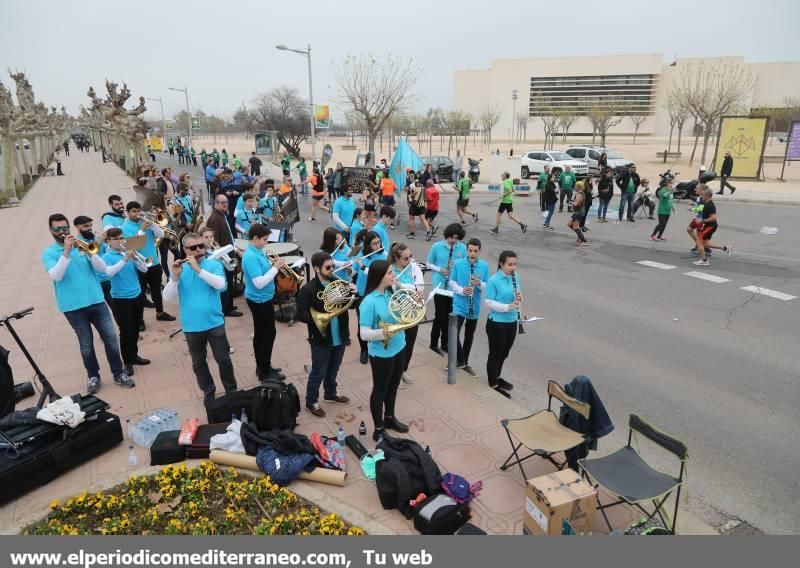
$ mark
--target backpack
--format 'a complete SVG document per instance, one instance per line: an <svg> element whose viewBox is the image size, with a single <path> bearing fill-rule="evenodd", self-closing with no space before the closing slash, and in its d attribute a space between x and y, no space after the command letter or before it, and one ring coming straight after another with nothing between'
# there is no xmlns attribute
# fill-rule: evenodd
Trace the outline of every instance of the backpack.
<svg viewBox="0 0 800 568"><path fill-rule="evenodd" d="M454 500L459 503L466 504L479 495L482 488L482 482L480 481L470 485L466 479L459 475L451 473L446 473L442 478L441 486L443 491Z"/></svg>
<svg viewBox="0 0 800 568"><path fill-rule="evenodd" d="M258 431L268 431L274 429L294 429L297 423L296 419L300 411L300 401L298 393L293 384L274 379L266 379L257 390L252 405L252 420Z"/></svg>
<svg viewBox="0 0 800 568"><path fill-rule="evenodd" d="M415 507L413 518L415 528L423 535L451 535L458 531L470 518L470 507L465 503L459 503L446 494L441 493L426 498Z"/></svg>

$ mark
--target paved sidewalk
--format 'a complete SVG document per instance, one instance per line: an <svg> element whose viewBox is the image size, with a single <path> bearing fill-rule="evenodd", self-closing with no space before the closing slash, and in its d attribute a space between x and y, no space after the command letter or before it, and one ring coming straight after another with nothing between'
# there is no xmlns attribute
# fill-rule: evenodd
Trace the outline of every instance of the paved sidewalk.
<svg viewBox="0 0 800 568"><path fill-rule="evenodd" d="M41 178L19 208L0 210L0 239L4 270L0 274L0 313L34 305L36 312L18 323L17 330L39 365L61 395L85 392L85 379L76 339L63 316L56 311L51 285L40 262L40 251L52 241L47 230L47 215L61 211L70 219L84 213L99 221L109 194L118 193L126 200L133 199L132 181L113 163L101 164L99 154L74 152L64 160L65 177ZM540 407L526 410L491 391L483 381L459 372L457 385L447 385L444 359L427 350L424 334L420 337L410 371L417 383L399 392L397 415L411 426L410 437L431 448L433 456L443 471L457 472L472 482L483 480L483 492L473 503L473 523L493 534L521 534L524 509L524 484L517 468L502 473L498 468L509 452L509 445L499 420L527 415L546 404L544 377ZM204 423L205 414L182 335L169 340L168 335L179 327L179 323L156 322L154 310L146 310L147 329L140 344L140 354L153 360L153 365L136 368L136 389L126 390L114 386L98 341L96 345L104 384L98 395L111 405L111 412L133 420L158 407L167 406L176 410L182 420L199 416ZM61 499L85 490L101 490L125 479L129 474L127 442L89 463L79 467L0 509L0 531L11 532L42 515L53 498ZM380 505L374 483L365 479L349 450L347 486L341 488L306 482L292 483L291 489L376 534L414 534L413 525L396 511L384 511ZM370 366L359 364L357 348L348 349L340 373L340 391L353 399L347 406L324 405L329 417L321 421L302 409L298 432L334 433L339 424L355 435L361 419L369 425ZM291 327L280 323L274 358L303 396L306 380L304 365L311 362L302 323ZM250 334L253 326L249 312L244 308L245 317L226 320L239 387L256 386ZM0 329L0 344L11 350L11 363L17 382L28 379L33 372L6 331ZM679 525L682 533L709 534L715 531L682 511ZM619 507L610 510L614 527L624 526L640 515ZM534 459L525 465L531 478L554 470L548 461ZM137 446L140 473L150 470L148 452ZM608 531L598 514L597 532ZM177 304L168 305L167 310L177 315ZM603 452L616 449L602 446Z"/></svg>

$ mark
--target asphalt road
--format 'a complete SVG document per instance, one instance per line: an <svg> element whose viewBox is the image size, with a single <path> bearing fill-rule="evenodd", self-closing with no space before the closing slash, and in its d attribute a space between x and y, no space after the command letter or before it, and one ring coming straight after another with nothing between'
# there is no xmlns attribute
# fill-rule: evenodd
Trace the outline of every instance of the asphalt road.
<svg viewBox="0 0 800 568"><path fill-rule="evenodd" d="M715 238L735 245L731 259L716 250L709 268L694 267L686 229L690 216L683 204L677 206L661 244L648 240L655 221L590 224L589 247L574 247L575 235L566 228L567 214L556 214L553 233L542 230L537 197L517 197L514 209L531 225L526 235L505 218L498 237L490 234L498 198L490 194L474 194L471 202L481 217L478 224L467 223L467 236L483 240L483 257L492 263L504 248L518 252L526 314L545 318L526 325L527 334L518 337L503 376L515 384L514 399L535 411L546 405L546 381L551 378L564 383L581 374L591 377L617 428L599 443L599 453L609 453L627 441L627 415L636 413L687 443L690 451L688 484L689 506L714 524L721 521L716 512L746 521L768 533L800 533L800 445L797 434L800 423L800 351L797 347L800 336L800 239L792 232L800 207L717 203L720 226ZM295 235L307 251L315 250L326 223L320 219L314 224L303 221L296 226ZM661 469L677 472L677 463L663 452L639 441L644 455ZM480 322L471 362L485 380L486 339ZM453 192L441 196L440 227L457 219ZM799 298L786 300L740 289L752 285ZM418 260L425 260L430 244L419 238L409 243ZM718 277L716 283L687 275L691 271ZM763 226L779 227L777 235L763 236L758 230ZM642 265L639 261L651 261L675 267L667 270ZM420 330L419 348L427 346L427 330ZM392 236L403 241L406 221ZM301 196L301 220L308 205L308 197ZM475 380L461 372L458 380ZM405 205L398 209L405 218Z"/></svg>

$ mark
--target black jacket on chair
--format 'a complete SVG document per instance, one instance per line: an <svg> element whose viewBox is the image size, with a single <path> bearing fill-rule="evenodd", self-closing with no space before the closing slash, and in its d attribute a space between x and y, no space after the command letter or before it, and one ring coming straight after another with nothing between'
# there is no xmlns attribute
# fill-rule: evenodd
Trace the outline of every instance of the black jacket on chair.
<svg viewBox="0 0 800 568"><path fill-rule="evenodd" d="M308 339L309 343L320 345L331 345L332 338L332 334L328 333L330 326L326 329L326 333L322 334L314 323L310 311L312 308L319 312L324 312L324 304L323 300L319 299L318 294L324 290L324 286L317 276L303 286L302 286L296 299L297 315L297 319L307 324L308 332ZM338 316L340 338L344 341L349 335L349 310L346 310Z"/></svg>
<svg viewBox="0 0 800 568"><path fill-rule="evenodd" d="M590 404L590 414L588 420L567 406L562 406L560 413L560 423L570 429L587 437L587 443L565 453L571 468L577 470L577 460L587 456L589 449L596 450L597 446L597 440L613 431L614 426L605 408L590 379L585 376L576 376L570 383L564 386L565 392L580 401Z"/></svg>

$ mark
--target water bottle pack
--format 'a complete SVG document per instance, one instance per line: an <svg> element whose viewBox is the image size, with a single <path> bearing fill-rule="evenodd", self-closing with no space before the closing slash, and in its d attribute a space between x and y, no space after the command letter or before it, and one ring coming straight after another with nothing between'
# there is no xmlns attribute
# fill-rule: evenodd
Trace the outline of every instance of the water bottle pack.
<svg viewBox="0 0 800 568"><path fill-rule="evenodd" d="M181 426L176 411L166 408L160 408L141 418L130 428L129 437L135 443L143 447L148 448L152 445L158 434L164 431L179 430Z"/></svg>

